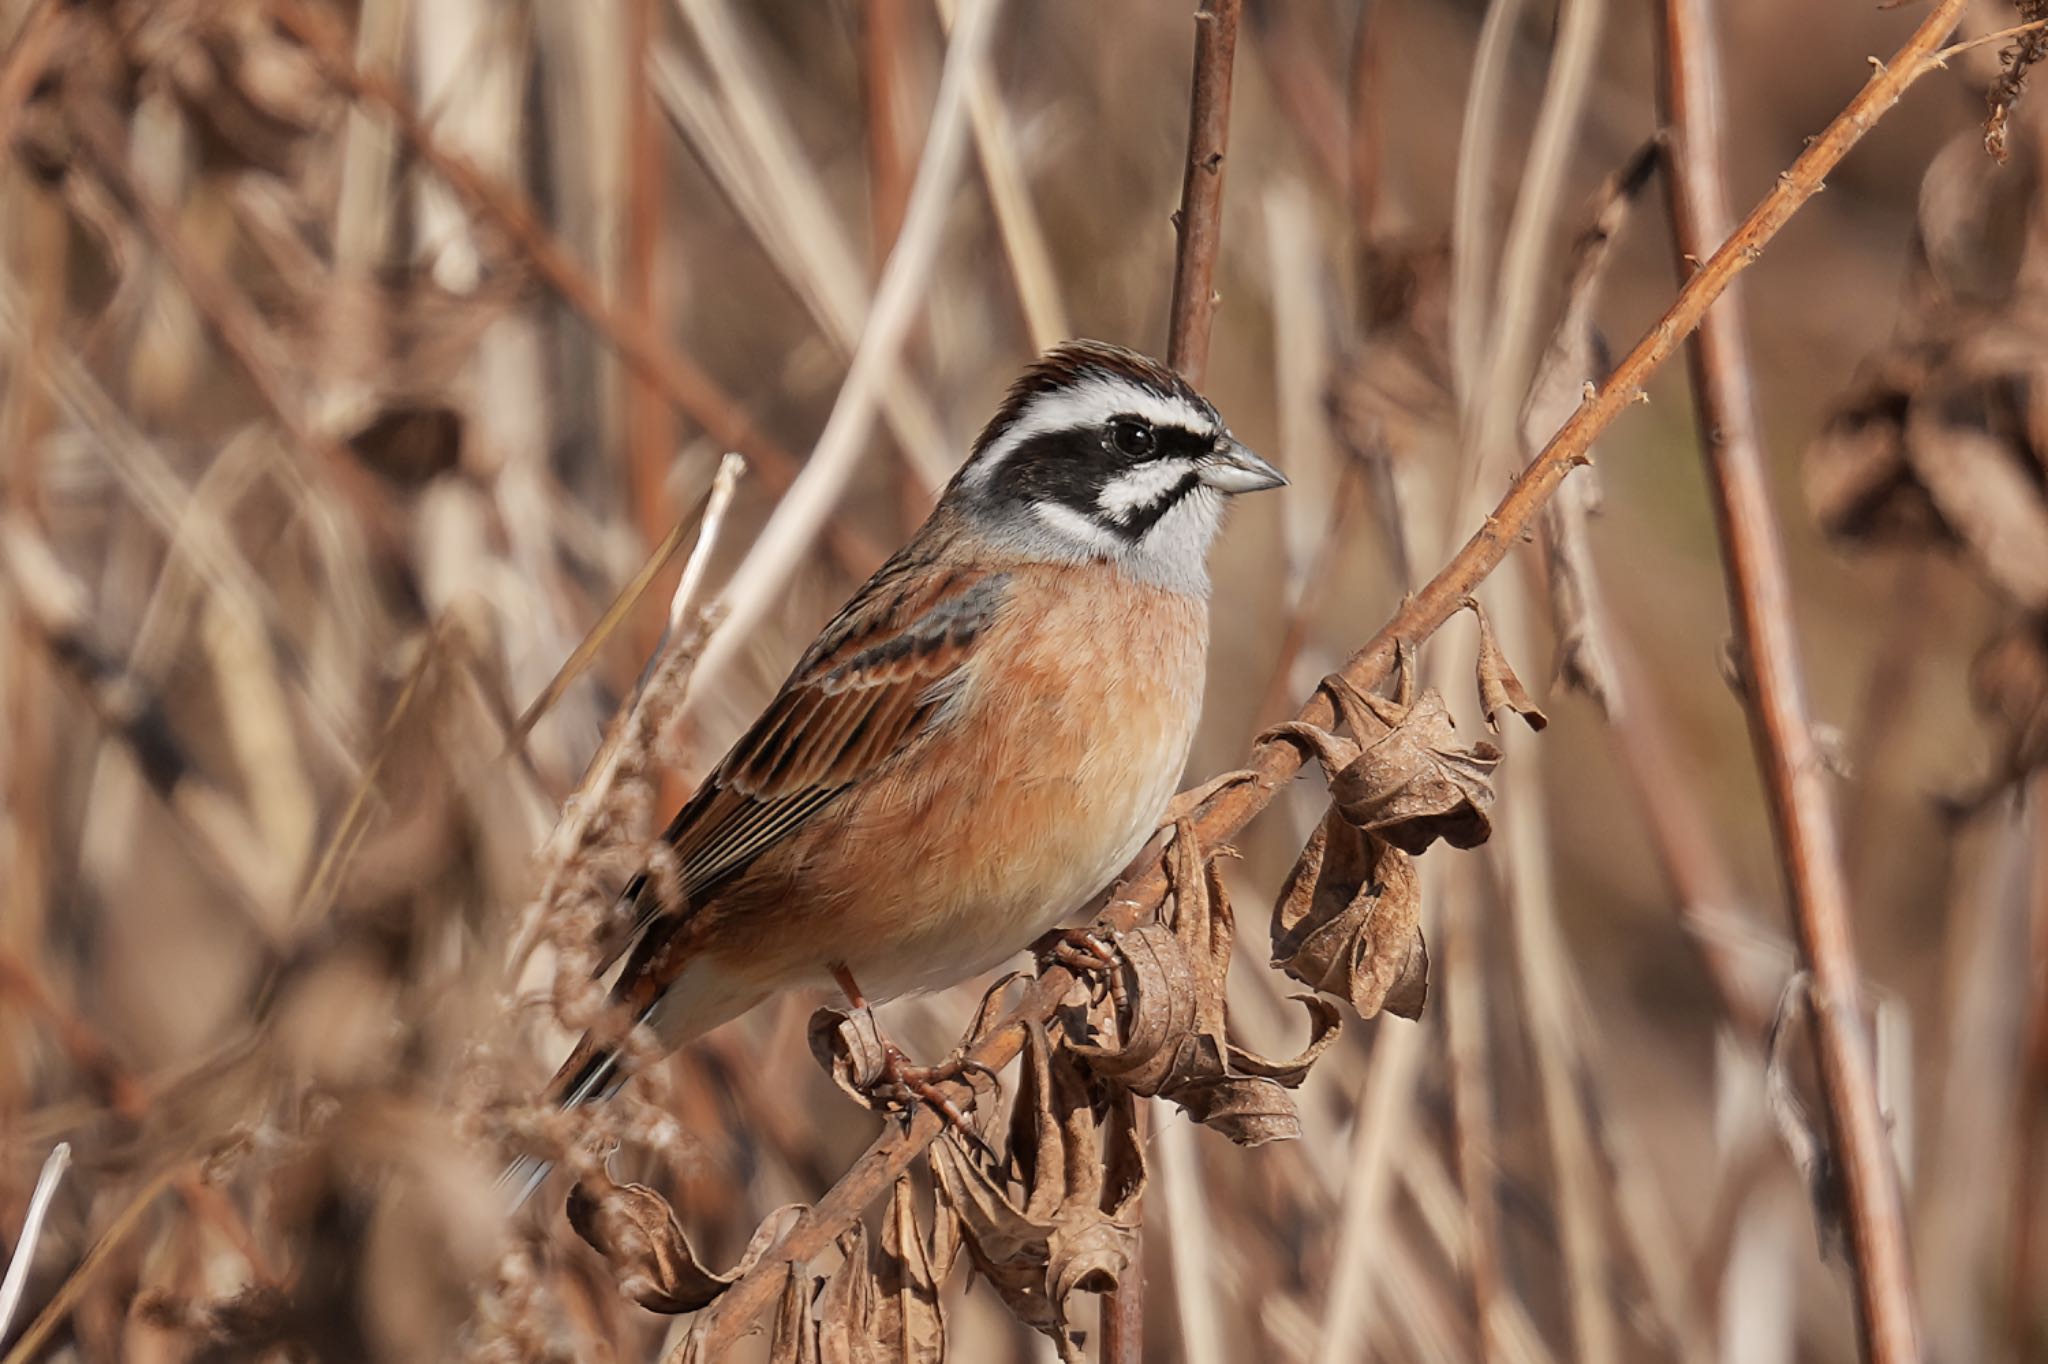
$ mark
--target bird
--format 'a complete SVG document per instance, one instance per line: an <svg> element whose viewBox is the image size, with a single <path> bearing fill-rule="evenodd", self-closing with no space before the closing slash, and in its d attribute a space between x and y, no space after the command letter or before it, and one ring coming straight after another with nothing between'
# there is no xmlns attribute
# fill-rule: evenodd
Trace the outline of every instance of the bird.
<svg viewBox="0 0 2048 1364"><path fill-rule="evenodd" d="M1236 438L1208 400L1168 366L1115 344L1078 339L1050 348L1016 379L923 524L825 626L758 717L711 770L667 826L663 893L646 872L626 888L638 910L631 947L610 998L669 1051L789 989L836 985L853 1009L980 975L1062 925L1132 860L1160 826L1179 783L1202 707L1209 633L1209 553L1233 496L1285 485L1283 473ZM608 1098L627 1078L615 1036L590 1033L562 1064L546 1094L564 1108ZM896 1090L931 1097L932 1074L884 1042ZM550 1164L528 1155L504 1173L519 1205L541 1184Z"/></svg>

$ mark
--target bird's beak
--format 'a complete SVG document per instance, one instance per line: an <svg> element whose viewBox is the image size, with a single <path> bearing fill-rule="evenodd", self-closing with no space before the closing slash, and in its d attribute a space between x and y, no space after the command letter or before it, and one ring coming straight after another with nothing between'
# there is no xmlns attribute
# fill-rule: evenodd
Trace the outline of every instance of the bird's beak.
<svg viewBox="0 0 2048 1364"><path fill-rule="evenodd" d="M1288 485L1288 479L1275 467L1232 436L1225 435L1217 443L1211 454L1198 465L1197 476L1203 484L1228 494L1239 494Z"/></svg>

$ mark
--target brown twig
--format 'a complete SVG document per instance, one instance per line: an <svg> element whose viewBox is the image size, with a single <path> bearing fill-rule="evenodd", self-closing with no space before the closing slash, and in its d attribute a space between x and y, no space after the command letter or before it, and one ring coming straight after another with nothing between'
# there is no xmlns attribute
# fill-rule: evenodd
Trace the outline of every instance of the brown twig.
<svg viewBox="0 0 2048 1364"><path fill-rule="evenodd" d="M1533 459L1485 521L1435 577L1407 600L1391 620L1346 663L1341 673L1355 688L1376 688L1391 674L1399 645L1423 641L1461 608L1464 600L1522 538L1561 481L1586 459L1590 444L1640 396L1643 384L1700 322L1707 309L1820 187L1825 177L1913 82L1935 66L1929 57L1952 29L1967 0L1943 0L1888 64L1879 65L1847 107L1814 139L1727 241L1691 275L1672 304L1613 370L1607 381ZM812 1209L798 1218L782 1241L724 1294L696 1337L707 1358L728 1347L779 1299L790 1263L802 1263L819 1254L906 1170L941 1132L944 1120L928 1109L879 1137ZM1192 815L1205 847L1231 841L1301 769L1305 753L1285 738L1255 744L1246 766L1249 778L1214 792ZM1026 1019L1048 1020L1075 980L1064 968L1051 967L1028 988L1014 1013L969 1052L973 1061L999 1070L1020 1054ZM1112 930L1127 931L1156 910L1167 890L1167 873L1157 853L1145 854L1111 895L1098 922ZM1320 690L1298 713L1298 720L1325 728L1336 721L1332 704Z"/></svg>
<svg viewBox="0 0 2048 1364"><path fill-rule="evenodd" d="M1216 300L1213 278L1220 244L1222 196L1231 98L1231 81L1241 7L1240 0L1203 0L1196 14L1196 36L1188 141L1180 208L1176 215L1177 255L1169 322L1168 363L1199 387L1205 375Z"/></svg>
<svg viewBox="0 0 2048 1364"><path fill-rule="evenodd" d="M1223 167L1228 145L1230 104L1241 0L1202 0L1195 14L1196 30L1187 151L1181 202L1176 215L1177 249L1169 314L1168 363L1199 388L1206 370L1215 306L1214 278L1221 237ZM1101 1300L1103 1364L1139 1364L1143 1357L1144 1271L1141 1241L1132 1256L1132 1272ZM1145 1114L1142 1108L1133 1115L1142 1141Z"/></svg>
<svg viewBox="0 0 2048 1364"><path fill-rule="evenodd" d="M525 197L487 175L471 161L442 147L398 84L383 74L356 69L347 43L328 17L299 0L269 0L272 15L305 47L329 79L352 95L384 110L413 151L472 211L488 220L516 246L542 279L616 347L624 361L702 428L718 445L742 452L773 490L781 492L794 481L799 465L794 456L757 427L750 415L691 359L667 345L641 315L617 308L540 220ZM865 536L835 521L827 530L827 544L847 570L863 575L884 557Z"/></svg>
<svg viewBox="0 0 2048 1364"><path fill-rule="evenodd" d="M1786 567L1774 520L1738 301L1730 296L1699 328L1687 353L1742 658L1752 737L1769 796L1803 963L1812 976L1810 999L1828 1124L1841 1177L1861 1336L1867 1358L1885 1364L1919 1359L1919 1332L1898 1181L1859 1011L1860 984L1826 769L1806 710ZM1702 0L1665 0L1661 94L1670 128L1668 189L1680 263L1701 258L1725 232L1718 60L1710 7ZM1963 5L1945 2L1914 36L1930 48L1946 36ZM1915 74L1924 65L1910 47L1893 66Z"/></svg>

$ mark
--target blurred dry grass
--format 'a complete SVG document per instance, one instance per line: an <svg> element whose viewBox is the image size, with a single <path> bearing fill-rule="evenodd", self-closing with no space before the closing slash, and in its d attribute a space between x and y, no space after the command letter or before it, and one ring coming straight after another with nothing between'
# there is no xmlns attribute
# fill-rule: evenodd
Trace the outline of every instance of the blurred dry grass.
<svg viewBox="0 0 2048 1364"><path fill-rule="evenodd" d="M488 1188L505 1136L566 1140L526 1104L565 1045L545 946L508 982L506 950L536 896L535 856L661 626L652 598L509 756L508 731L733 445L753 459L709 574L723 583L831 409L915 166L944 43L939 14L918 3L308 3L419 111L429 150L280 28L260 0L0 0L0 262L0 1237L13 1238L50 1145L73 1145L17 1322L77 1283L49 1358L657 1358L670 1322L633 1308L556 1214L508 1229ZM1757 1033L1785 971L1778 874L1739 709L1718 664L1727 622L1682 382L1674 373L1603 445L1591 547L1612 621L1671 751L1660 781L1695 804L1733 903L1688 903L1661 875L1640 773L1583 697L1548 695L1540 781L1505 797L1540 815L1554 918L1517 909L1528 863L1472 859L1431 872L1448 1008L1350 1029L1301 1094L1305 1140L1240 1152L1157 1112L1147 1335L1153 1358L1571 1359L1593 1312L1618 1358L1835 1359L1854 1355L1842 1277L1819 1259L1806 1192L1772 1131ZM1951 137L1974 138L1995 49L1919 85L1749 276L1747 314L1816 713L1839 726L1858 945L1877 992L1930 1346L1939 1359L2048 1358L2048 1157L2048 908L2039 792L1946 819L1933 802L1998 769L1964 676L2010 596L1962 555L1841 556L1805 515L1799 458L1869 355L1924 314L1909 251L1924 173ZM1354 2L1281 0L1252 8L1239 67L1210 396L1296 487L1242 513L1220 550L1210 702L1189 777L1223 769L1435 565L1453 506L1497 491L1495 466L1454 484L1452 325L1389 295L1371 379L1407 404L1384 469L1354 461L1321 400L1367 323L1346 82L1368 69L1374 256L1452 228L1461 123L1483 6L1374 0L1369 62L1353 65ZM1012 372L1050 329L1162 348L1187 85L1187 5L1050 2L1006 7L994 55L990 168L957 193L906 354L837 520L763 625L660 742L677 775L645 774L611 813L642 837L746 717L878 550L900 541ZM671 1197L708 1260L729 1265L770 1208L819 1195L874 1133L808 1056L805 1000L789 1000L655 1069L611 1118L626 1167ZM1746 1L1724 7L1732 200L1751 202L1918 15ZM1535 276L1547 315L1587 196L1653 131L1649 9L1607 5ZM1505 227L1560 16L1546 3L1503 30L1488 234ZM1670 297L1668 229L1652 196L1619 238L1598 320L1630 338ZM1324 804L1307 781L1253 829L1231 881L1244 906L1269 900ZM1037 1358L1042 1346L981 1291L952 1308L956 1358ZM1293 1025L1256 941L1230 984L1248 1041L1284 1053ZM968 1014L975 987L886 1011L914 1051L942 1055ZM1702 968L1683 923L1702 923L1756 998L1735 1007ZM1529 681L1547 678L1547 612L1527 611ZM1405 508L1406 572L1385 543L1390 491ZM2040 174L2022 139L2005 183ZM1557 1122L1560 1080L1586 1130Z"/></svg>

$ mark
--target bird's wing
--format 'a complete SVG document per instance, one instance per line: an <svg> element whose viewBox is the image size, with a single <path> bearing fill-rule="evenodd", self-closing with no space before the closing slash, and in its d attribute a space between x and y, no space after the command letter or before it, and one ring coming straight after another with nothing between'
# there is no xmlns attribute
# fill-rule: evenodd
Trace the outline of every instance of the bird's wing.
<svg viewBox="0 0 2048 1364"><path fill-rule="evenodd" d="M773 700L681 809L665 834L674 851L682 904L687 907L793 832L846 788L872 773L915 740L961 679L961 671L1004 600L1009 578L1001 573L930 571L924 564L891 562L869 582L812 646ZM650 904L641 913L639 929L657 919L665 908Z"/></svg>

